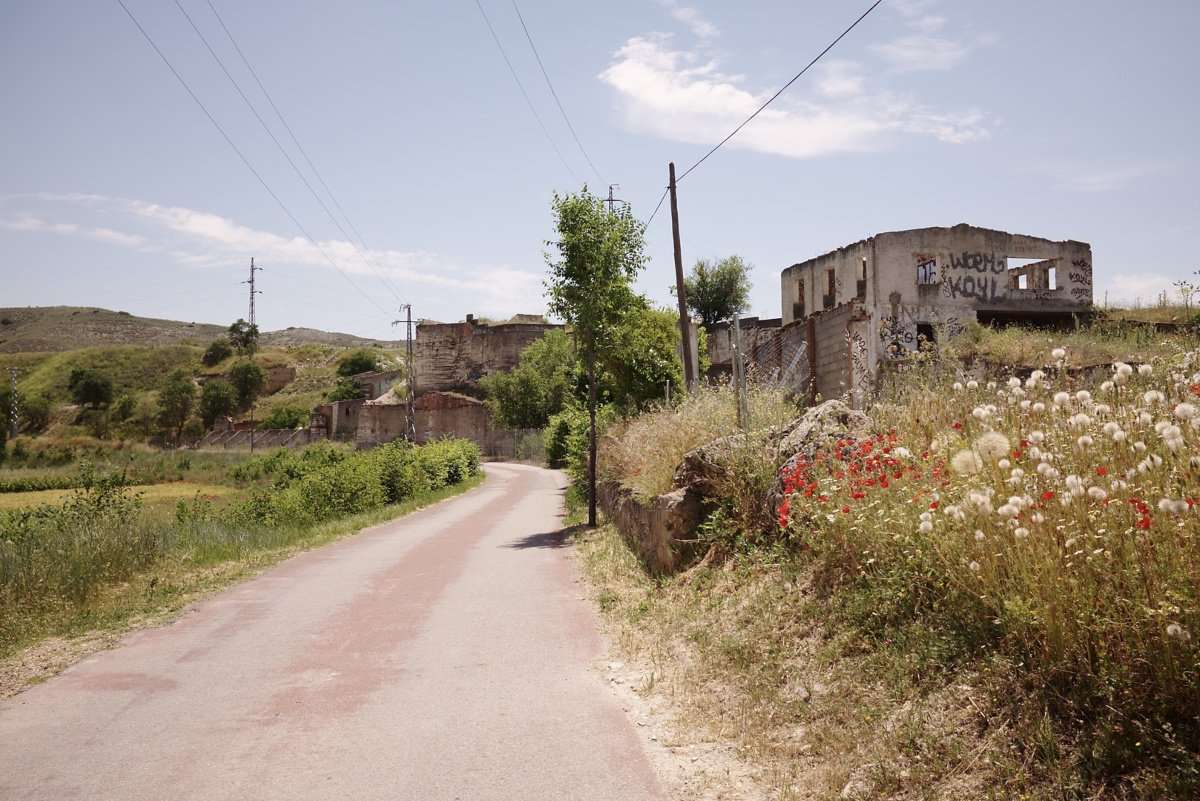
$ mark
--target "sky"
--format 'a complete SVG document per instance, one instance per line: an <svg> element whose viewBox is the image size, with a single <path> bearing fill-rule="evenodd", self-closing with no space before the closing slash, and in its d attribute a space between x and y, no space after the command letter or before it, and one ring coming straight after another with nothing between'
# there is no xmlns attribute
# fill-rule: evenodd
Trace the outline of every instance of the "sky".
<svg viewBox="0 0 1200 801"><path fill-rule="evenodd" d="M257 259L260 327L309 326L393 339L401 303L411 303L414 317L447 320L545 310L542 284L554 193L613 190L644 221L662 196L670 160L683 172L806 64L869 5L868 0L718 3L677 0L611 0L605 3L518 0L521 13L566 116L547 87L512 0L479 0L529 99L527 104L475 0L356 1L274 0L123 0L233 144L208 119L115 0L0 0L0 306L86 305L163 318L225 323L245 314L249 258ZM1192 0L1008 0L887 0L754 121L678 185L684 263L738 254L754 266L751 314L779 316L779 270L880 231L962 223L1092 244L1098 303L1148 303L1200 268L1194 244L1200 219L1200 158L1197 154L1200 5ZM650 261L638 287L655 301L670 305L673 268L669 214L665 204L646 230ZM269 135L192 26L193 22L257 111ZM265 96L229 35L269 94Z"/></svg>

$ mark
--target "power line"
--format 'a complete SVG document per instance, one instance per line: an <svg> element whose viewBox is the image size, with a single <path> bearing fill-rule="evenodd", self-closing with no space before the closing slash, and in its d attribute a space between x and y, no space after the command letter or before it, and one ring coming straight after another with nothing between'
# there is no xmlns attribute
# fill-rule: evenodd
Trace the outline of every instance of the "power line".
<svg viewBox="0 0 1200 801"><path fill-rule="evenodd" d="M312 186L260 114L192 18L179 0L174 0L175 4L230 82L256 119L304 185L317 201L331 221L358 254L369 271L376 272L364 253L333 214L329 207ZM399 292L379 273L375 275L384 282L399 302Z"/></svg>
<svg viewBox="0 0 1200 801"><path fill-rule="evenodd" d="M580 151L596 176L603 184L603 178L583 146L557 94L528 29L516 1L512 0L512 4L549 89L566 124Z"/></svg>
<svg viewBox="0 0 1200 801"><path fill-rule="evenodd" d="M307 231L234 142L185 80L122 0L116 0L152 48L221 135L234 152L300 232L347 282L366 299L391 319L390 313L371 296L362 290L336 263Z"/></svg>
<svg viewBox="0 0 1200 801"><path fill-rule="evenodd" d="M315 176L347 223L365 252L369 254L370 249L353 221L342 206L308 154L299 141L296 135L235 39L211 0L205 0L229 39L248 71L252 76L294 144ZM383 272L383 268L372 258L371 263L380 270L380 277L398 298L399 292Z"/></svg>
<svg viewBox="0 0 1200 801"><path fill-rule="evenodd" d="M881 4L883 0L876 0L873 4L814 58L798 73L755 111L693 165L683 172L676 181L677 184L726 143L801 77L872 12L875 8Z"/></svg>
<svg viewBox="0 0 1200 801"><path fill-rule="evenodd" d="M561 152L536 109L496 32L480 1L474 0L505 62L529 108L546 138L563 165L575 181L582 183Z"/></svg>
<svg viewBox="0 0 1200 801"><path fill-rule="evenodd" d="M660 197L652 213L646 222L646 226L648 227L660 209L669 192L669 187L664 189L663 193Z"/></svg>

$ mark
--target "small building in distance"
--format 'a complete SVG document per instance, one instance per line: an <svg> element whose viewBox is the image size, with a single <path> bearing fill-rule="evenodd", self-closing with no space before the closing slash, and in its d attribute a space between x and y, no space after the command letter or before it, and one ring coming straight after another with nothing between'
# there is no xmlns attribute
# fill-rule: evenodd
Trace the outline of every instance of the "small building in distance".
<svg viewBox="0 0 1200 801"><path fill-rule="evenodd" d="M783 269L781 276L781 326L772 364L789 382L829 398L848 393L852 401L862 402L883 361L902 360L926 342L934 342L959 334L969 322L991 323L1064 324L1090 312L1092 305L1092 252L1089 244L1073 240L1059 241L962 224L951 227L937 227L882 233Z"/></svg>

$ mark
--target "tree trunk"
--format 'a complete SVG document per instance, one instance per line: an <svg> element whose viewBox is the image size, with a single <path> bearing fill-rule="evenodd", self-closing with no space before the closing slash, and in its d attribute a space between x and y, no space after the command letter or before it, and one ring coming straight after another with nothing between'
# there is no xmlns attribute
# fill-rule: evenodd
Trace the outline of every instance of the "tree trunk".
<svg viewBox="0 0 1200 801"><path fill-rule="evenodd" d="M597 479L596 475L597 457L596 411L597 403L597 392L595 370L595 362L594 357L588 362L589 396L589 455L588 478L588 526L593 528L597 526Z"/></svg>

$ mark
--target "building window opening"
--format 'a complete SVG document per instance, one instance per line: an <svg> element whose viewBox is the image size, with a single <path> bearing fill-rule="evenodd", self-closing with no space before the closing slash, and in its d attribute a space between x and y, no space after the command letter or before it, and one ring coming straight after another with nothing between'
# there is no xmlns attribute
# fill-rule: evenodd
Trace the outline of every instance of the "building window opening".
<svg viewBox="0 0 1200 801"><path fill-rule="evenodd" d="M802 319L806 316L805 299L805 283L802 279L797 282L797 288L796 297L793 303L793 319Z"/></svg>
<svg viewBox="0 0 1200 801"><path fill-rule="evenodd" d="M860 264L858 277L856 287L856 297L860 300L866 300L867 259L863 257Z"/></svg>
<svg viewBox="0 0 1200 801"><path fill-rule="evenodd" d="M920 322L916 325L918 349L924 350L935 347L937 340L935 327L930 323L922 323Z"/></svg>
<svg viewBox="0 0 1200 801"><path fill-rule="evenodd" d="M937 258L924 256L918 256L916 268L918 285L933 285L938 283Z"/></svg>
<svg viewBox="0 0 1200 801"><path fill-rule="evenodd" d="M826 291L823 300L823 308L827 310L833 308L836 302L836 277L834 268L826 271Z"/></svg>

